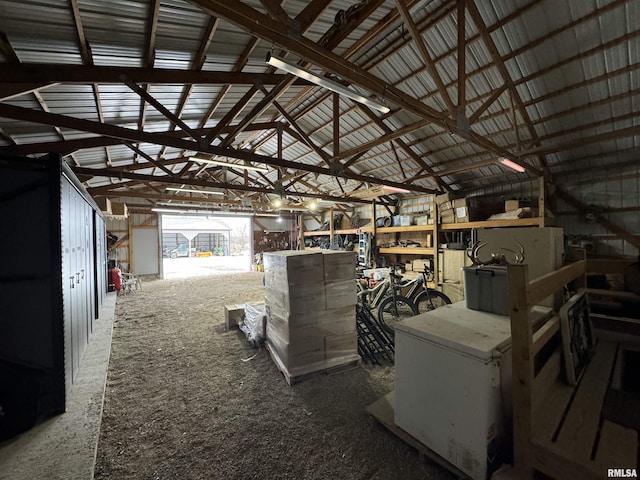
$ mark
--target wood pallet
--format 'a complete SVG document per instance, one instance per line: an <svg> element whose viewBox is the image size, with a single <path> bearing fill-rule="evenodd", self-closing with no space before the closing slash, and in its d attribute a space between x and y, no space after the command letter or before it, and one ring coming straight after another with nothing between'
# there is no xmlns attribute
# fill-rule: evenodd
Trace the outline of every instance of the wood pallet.
<svg viewBox="0 0 640 480"><path fill-rule="evenodd" d="M379 421L381 424L403 441L417 450L420 463L425 457L443 467L455 475L462 480L470 480L469 476L408 433L396 425L394 420L395 412L395 392L393 391L366 407L366 411Z"/></svg>
<svg viewBox="0 0 640 480"><path fill-rule="evenodd" d="M345 372L357 368L361 366L361 358L355 353L352 358L347 357L347 359L341 358L330 360L323 362L309 365L308 367L298 368L293 372L289 372L277 353L267 341L266 348L275 364L284 377L288 385L292 385L323 374L332 375Z"/></svg>

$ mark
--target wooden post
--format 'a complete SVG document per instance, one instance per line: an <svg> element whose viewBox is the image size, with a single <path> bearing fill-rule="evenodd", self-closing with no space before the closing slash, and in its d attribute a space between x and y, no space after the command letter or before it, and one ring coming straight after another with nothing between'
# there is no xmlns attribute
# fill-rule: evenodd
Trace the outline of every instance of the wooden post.
<svg viewBox="0 0 640 480"><path fill-rule="evenodd" d="M513 409L513 437L514 467L516 471L516 477L520 480L533 480L533 471L531 463L530 440L532 436L532 393L534 376L532 346L533 333L530 318L530 308L527 297L529 278L527 265L507 265L507 276L509 288L510 313L512 344L512 387Z"/></svg>
<svg viewBox="0 0 640 480"><path fill-rule="evenodd" d="M439 271L438 267L439 262L438 258L439 250L439 239L438 218L437 205L435 201L435 194L432 201L432 213L434 214L433 227L433 238L432 245L434 249L433 263L434 277L435 288L441 290L438 285L445 280L439 278Z"/></svg>
<svg viewBox="0 0 640 480"><path fill-rule="evenodd" d="M377 249L376 214L376 203L374 198L372 201L372 243L370 247L372 262L372 266L375 268L377 265L376 259L377 257L376 253Z"/></svg>
<svg viewBox="0 0 640 480"><path fill-rule="evenodd" d="M546 202L545 198L546 194L546 185L545 176L540 176L539 179L539 190L538 207L539 227L546 227Z"/></svg>
<svg viewBox="0 0 640 480"><path fill-rule="evenodd" d="M330 249L332 244L333 246L334 228L334 210L332 205L330 208L329 231L330 233Z"/></svg>
<svg viewBox="0 0 640 480"><path fill-rule="evenodd" d="M304 233L305 231L303 214L298 215L298 249L301 250L305 250L305 240Z"/></svg>
<svg viewBox="0 0 640 480"><path fill-rule="evenodd" d="M134 273L133 270L133 234L132 236L133 229L132 222L133 214L130 213L127 217L128 231L128 261L129 259L128 268L128 273Z"/></svg>

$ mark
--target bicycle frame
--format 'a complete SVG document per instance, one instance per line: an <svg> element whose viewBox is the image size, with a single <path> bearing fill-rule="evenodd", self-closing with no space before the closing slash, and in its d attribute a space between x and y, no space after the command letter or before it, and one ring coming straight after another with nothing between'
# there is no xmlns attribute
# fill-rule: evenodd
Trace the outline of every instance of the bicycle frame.
<svg viewBox="0 0 640 480"><path fill-rule="evenodd" d="M391 280L387 277L383 280L378 282L373 288L369 289L364 288L360 280L356 280L359 290L358 295L362 300L368 304L371 309L375 309L379 305L381 301L386 295L391 285Z"/></svg>

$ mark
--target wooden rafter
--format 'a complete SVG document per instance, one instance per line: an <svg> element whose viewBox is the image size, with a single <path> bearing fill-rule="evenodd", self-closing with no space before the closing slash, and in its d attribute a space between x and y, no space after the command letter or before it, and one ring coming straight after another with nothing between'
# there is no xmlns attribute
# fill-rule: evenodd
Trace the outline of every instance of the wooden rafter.
<svg viewBox="0 0 640 480"><path fill-rule="evenodd" d="M117 145L126 143L124 139L105 136L95 136L90 138L50 142L23 144L10 147L0 147L0 153L26 155L51 152L66 156L78 150L92 148ZM265 123L257 123L247 128L247 130L256 130L263 131L278 128L278 123L267 122ZM158 133L177 138L182 138L187 136L183 131L167 131ZM194 131L200 136L208 134L211 129L195 129ZM170 161L184 162L185 158L177 157ZM229 131L229 127L222 129L222 133Z"/></svg>
<svg viewBox="0 0 640 480"><path fill-rule="evenodd" d="M169 84L252 85L257 81L264 85L274 85L281 82L285 75L272 73L245 73L237 71L225 72L220 71L182 70L161 68L96 66L30 63L16 64L14 69L0 69L0 83L16 84L21 83L53 83L51 82L74 84L96 83L107 84L121 84L123 76L134 82L141 84L155 83L160 84ZM305 80L296 79L296 85L309 85Z"/></svg>
<svg viewBox="0 0 640 480"><path fill-rule="evenodd" d="M206 59L206 54L220 21L215 17L210 17L210 18L197 51L192 62L192 70L201 70ZM184 85L182 94L175 113L175 117L181 118L182 114L195 85L190 83ZM166 152L166 148L164 145L158 154L158 158L162 158ZM176 123L171 123L171 130L174 130Z"/></svg>
<svg viewBox="0 0 640 480"><path fill-rule="evenodd" d="M456 115L466 118L466 38L466 31L465 6L466 0L457 0L457 55L458 71L457 86L458 94Z"/></svg>
<svg viewBox="0 0 640 480"><path fill-rule="evenodd" d="M428 50L421 33L418 29L410 14L409 10L406 6L404 0L395 0L396 6L402 18L410 33L416 47L417 47L422 59L428 67L430 74L436 85L438 93L444 101L451 116L455 114L456 109L447 91L441 76L431 55Z"/></svg>
<svg viewBox="0 0 640 480"><path fill-rule="evenodd" d="M624 228L609 220L601 215L595 217L595 221L610 231L616 234L617 236L626 241L640 251L640 238L630 232ZM558 196L581 213L589 213L589 207L562 188L556 186L555 191Z"/></svg>
<svg viewBox="0 0 640 480"><path fill-rule="evenodd" d="M270 194L277 194L276 190L268 188L223 182L214 182L196 179L188 179L165 176L149 175L131 172L122 171L114 168L100 169L95 169L84 167L75 167L74 170L77 174L90 176L122 178L146 182L156 182L174 185L187 185L211 188L219 188L233 190L255 192ZM321 198L327 200L349 203L353 202L358 203L368 203L367 201L349 197L342 197L310 192L303 192L285 191L285 195L289 195L313 198Z"/></svg>
<svg viewBox="0 0 640 480"><path fill-rule="evenodd" d="M155 61L155 43L158 23L160 4L160 0L150 0L147 30L147 35L146 50L144 60L144 66L148 68L153 68ZM141 99L138 121L138 128L140 131L144 131L146 116L147 103L145 100L144 96L140 95ZM144 84L142 88L145 94L149 92L149 84ZM137 154L133 159L136 163L139 157Z"/></svg>
<svg viewBox="0 0 640 480"><path fill-rule="evenodd" d="M519 112L523 119L534 144L538 144L538 137L529 115L525 107L512 79L500 54L476 5L475 0L471 0L467 2L467 8L483 39L492 57L492 58L511 94L511 98L515 103ZM548 171L548 165L543 155L539 155L538 158L544 169ZM514 128L516 128L515 118L514 120Z"/></svg>
<svg viewBox="0 0 640 480"><path fill-rule="evenodd" d="M123 82L133 91L137 94L147 103L151 105L174 125L179 127L195 140L200 141L200 137L183 121L150 94L149 94L147 90L135 83L123 77Z"/></svg>
<svg viewBox="0 0 640 480"><path fill-rule="evenodd" d="M444 129L468 137L468 140L480 147L498 156L504 156L519 164L537 176L541 173L538 169L528 164L515 154L473 132L466 133L459 130L452 120L444 117L436 111L397 88L389 85L381 79L303 37L299 38L290 38L280 26L269 17L242 3L229 0L219 0L214 3L209 0L191 0L210 13L218 15L237 25L296 53L301 57L342 78L398 105L406 110L432 122Z"/></svg>
<svg viewBox="0 0 640 480"><path fill-rule="evenodd" d="M99 123L45 112L40 112L10 105L0 105L0 116L67 128L120 138L132 141L166 145L180 149L196 151L235 158L242 160L255 161L270 165L306 171L333 176L338 176L328 168L298 163L251 153L245 151L209 145L161 134L138 131L112 125ZM409 188L401 183L359 175L351 172L341 172L340 176L344 176L355 180L404 188ZM432 193L432 190L412 184L411 190Z"/></svg>

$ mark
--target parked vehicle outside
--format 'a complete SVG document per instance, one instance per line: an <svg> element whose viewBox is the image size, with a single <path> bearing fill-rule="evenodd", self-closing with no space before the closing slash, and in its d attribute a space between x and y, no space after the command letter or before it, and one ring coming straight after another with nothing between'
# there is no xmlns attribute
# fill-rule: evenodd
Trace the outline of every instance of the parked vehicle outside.
<svg viewBox="0 0 640 480"><path fill-rule="evenodd" d="M170 250L168 256L173 259L180 257L191 257L195 256L196 250L197 249L193 248L189 249L186 244L180 244L175 248Z"/></svg>

